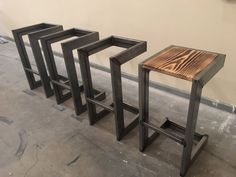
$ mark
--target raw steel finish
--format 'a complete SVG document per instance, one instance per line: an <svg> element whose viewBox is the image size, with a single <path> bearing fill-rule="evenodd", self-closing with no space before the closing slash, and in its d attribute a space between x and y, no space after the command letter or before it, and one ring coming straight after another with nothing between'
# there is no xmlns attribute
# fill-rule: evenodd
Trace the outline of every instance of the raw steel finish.
<svg viewBox="0 0 236 177"><path fill-rule="evenodd" d="M182 145L183 145L182 161L180 171L180 176L184 176L189 168L208 140L208 135L202 135L195 132L201 95L203 86L223 67L225 59L225 55L198 50L174 46L170 46L170 47L154 55L139 65L139 107L140 115L139 119L140 121L139 125L140 137L140 151L142 151L160 134L162 134ZM154 125L149 122L149 71L156 71L169 74L176 77L188 79L191 78L192 82L192 86L187 119L186 128L175 123L167 118L160 127ZM150 137L148 131L148 130L149 128L155 131ZM193 147L194 143L196 144L194 149Z"/></svg>
<svg viewBox="0 0 236 177"><path fill-rule="evenodd" d="M82 104L81 93L83 90L83 85L79 85L79 84L76 72L75 63L73 55L73 50L82 46L98 40L99 36L98 32L91 31L73 28L67 30L48 35L41 38L41 42L45 58L48 69L56 98L57 103L60 104L68 99L72 96L74 104L75 112L78 115L86 111L86 105ZM70 38L73 37L77 37L76 39L72 39L68 41L61 44L65 63L68 76L68 78L59 74L58 74L52 48L52 44L66 39ZM96 94L96 98L100 100L105 99L105 93L95 90ZM66 90L70 91L64 94L63 95L63 90L67 89Z"/></svg>
<svg viewBox="0 0 236 177"><path fill-rule="evenodd" d="M116 136L117 140L119 140L134 128L138 123L138 109L134 107L123 102L122 88L121 75L121 65L127 62L133 58L141 54L146 51L146 42L142 41L113 36L101 40L86 46L79 49L78 50L79 59L81 68L81 72L84 85L85 93L86 100L90 123L91 126L97 121L102 118L110 112L114 113L115 118L116 130ZM128 49L114 56L110 57L110 65L111 73L112 87L113 103L107 105L95 99L93 90L91 74L89 60L89 56L93 54L97 53L111 46L116 46L126 48ZM136 114L135 119L125 128L124 121L124 110L126 110ZM101 107L104 109L98 113L96 111L96 105Z"/></svg>
<svg viewBox="0 0 236 177"><path fill-rule="evenodd" d="M18 29L12 30L12 31L18 52L20 56L21 61L31 90L37 88L42 85L44 89L46 97L49 97L53 95L53 91L50 84L50 79L47 73L47 72L42 54L39 43L39 38L45 35L46 35L59 31L63 30L63 26L45 23L42 23L34 25L25 27ZM33 70L30 63L28 55L26 51L25 45L23 39L23 35L28 35L30 43L33 53L38 71ZM34 74L39 75L41 80L36 81Z"/></svg>

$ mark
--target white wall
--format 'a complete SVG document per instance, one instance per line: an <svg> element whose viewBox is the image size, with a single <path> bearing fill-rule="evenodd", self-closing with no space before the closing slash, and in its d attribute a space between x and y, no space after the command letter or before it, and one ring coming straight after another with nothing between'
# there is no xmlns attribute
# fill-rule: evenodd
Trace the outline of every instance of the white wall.
<svg viewBox="0 0 236 177"><path fill-rule="evenodd" d="M99 31L102 38L114 34L148 41L148 52L134 60L126 64L123 69L126 73L137 74L137 64L147 57L171 44L175 44L195 48L219 52L227 54L225 66L209 83L205 88L203 94L208 97L236 105L236 0L230 0L145 0L119 0L94 0L92 1L72 0L0 0L0 33L11 36L11 29L17 28L40 22L46 22L63 24L65 28L75 27L89 29ZM188 90L190 85L185 81L155 74L150 77L154 80L182 89ZM105 65L109 65L103 54L96 57L95 62Z"/></svg>

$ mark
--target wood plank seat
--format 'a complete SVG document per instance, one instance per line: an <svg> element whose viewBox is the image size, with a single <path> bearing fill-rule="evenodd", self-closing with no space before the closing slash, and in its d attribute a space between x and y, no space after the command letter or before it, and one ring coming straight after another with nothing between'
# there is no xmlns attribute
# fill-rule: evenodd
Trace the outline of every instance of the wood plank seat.
<svg viewBox="0 0 236 177"><path fill-rule="evenodd" d="M143 63L143 67L152 70L156 71L182 79L191 81L194 77L210 64L216 58L217 54L201 50L186 48L187 47L171 46L159 53L153 56L149 59Z"/></svg>

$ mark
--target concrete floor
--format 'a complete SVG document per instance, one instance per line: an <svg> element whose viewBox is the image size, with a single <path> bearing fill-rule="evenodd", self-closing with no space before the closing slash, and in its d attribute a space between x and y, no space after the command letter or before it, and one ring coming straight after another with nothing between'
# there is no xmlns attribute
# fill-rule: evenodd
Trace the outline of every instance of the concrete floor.
<svg viewBox="0 0 236 177"><path fill-rule="evenodd" d="M143 153L138 152L138 129L136 128L120 142L116 141L114 129L114 120L111 115L106 117L93 126L89 126L88 121L87 112L79 116L79 121L73 117L73 105L71 99L62 105L57 106L53 97L46 99L41 88L30 92L14 43L0 45L0 96L1 100L0 105L0 177L14 176L19 177L131 177L178 177L179 171L182 147L171 140L161 136ZM199 132L209 134L209 142L203 151L194 163L186 176L189 177L236 177L236 116L201 104L197 129ZM165 115L171 119L183 124L185 123L185 118L188 105L188 100L150 88L150 107L152 120L158 122ZM94 81L96 87L107 91L108 100L111 100L111 92L109 74L95 69L93 69ZM124 95L127 102L137 105L137 83L123 79ZM65 73L62 60L57 60L60 72ZM127 121L131 115L127 114Z"/></svg>

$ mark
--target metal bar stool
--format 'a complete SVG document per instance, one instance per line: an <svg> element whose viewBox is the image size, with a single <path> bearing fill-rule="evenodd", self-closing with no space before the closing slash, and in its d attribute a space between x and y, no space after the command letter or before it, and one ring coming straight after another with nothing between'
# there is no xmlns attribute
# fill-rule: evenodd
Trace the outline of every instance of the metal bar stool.
<svg viewBox="0 0 236 177"><path fill-rule="evenodd" d="M12 30L13 36L15 40L16 46L18 50L23 67L31 90L37 88L42 85L43 86L46 97L49 97L53 95L53 91L50 84L50 80L48 75L47 72L44 61L41 51L39 43L39 38L45 35L46 35L59 31L63 30L63 28L61 25L57 25L45 23L42 23L34 25L25 27L18 29ZM23 39L23 35L28 35L30 43L33 53L38 71L33 70L30 63ZM41 80L36 81L34 74L39 75Z"/></svg>
<svg viewBox="0 0 236 177"><path fill-rule="evenodd" d="M98 40L99 38L99 33L97 32L73 28L67 30L48 35L41 38L41 42L51 80L54 90L56 98L57 103L60 104L68 99L72 96L74 104L75 109L75 113L78 115L86 111L86 106L82 102L81 95L81 91L83 91L83 86L81 85L79 86L78 80L76 72L75 63L73 55L73 50L82 46ZM61 44L63 52L64 60L66 65L66 69L68 76L68 78L59 74L58 74L52 48L52 44L56 42L61 41L65 39L71 38L72 37L77 37L76 39L72 39L68 41ZM97 99L105 99L105 92L101 92L95 89ZM64 94L62 90L70 91Z"/></svg>
<svg viewBox="0 0 236 177"><path fill-rule="evenodd" d="M225 59L225 55L216 53L176 46L171 46L156 54L139 65L139 97L140 122L139 126L140 136L140 151L143 151L159 134L163 134L169 138L183 145L182 162L180 171L180 175L184 176L192 163L205 145L208 139L208 135L202 135L195 132L202 89L205 84L223 67ZM186 80L192 81L192 85L186 128L183 127L167 119L165 121L159 128L149 122L149 113L148 109L149 105L148 101L149 99L149 71L155 71L169 75ZM148 130L149 128L155 131L150 137L148 134ZM193 144L196 144L195 148L193 150Z"/></svg>
<svg viewBox="0 0 236 177"><path fill-rule="evenodd" d="M87 101L87 106L89 117L90 125L92 125L97 121L106 115L111 112L114 113L115 118L116 130L116 135L118 141L124 136L138 124L138 115L135 116L135 119L125 128L124 121L124 109L133 113L138 114L138 109L130 105L123 102L122 90L121 73L121 65L146 51L146 42L123 38L121 37L112 36L107 38L93 43L84 47L78 49L79 59L81 68L81 72L84 85L86 101ZM104 104L94 99L94 93L93 89L89 60L89 56L93 54L97 53L111 46L116 46L126 48L128 49L114 56L110 57L110 63L112 86L113 102L109 105ZM98 113L96 111L96 105L101 107L104 109Z"/></svg>

